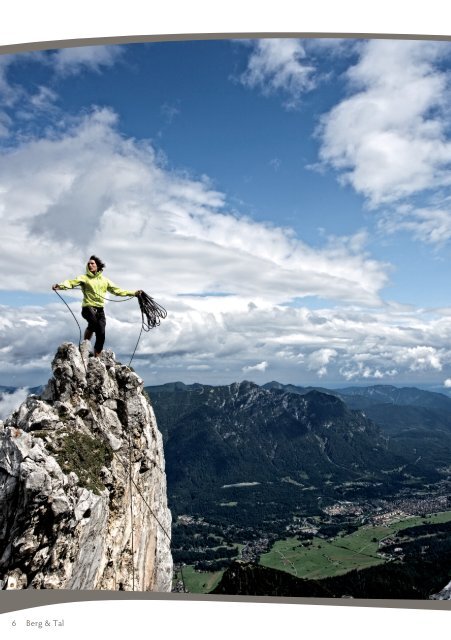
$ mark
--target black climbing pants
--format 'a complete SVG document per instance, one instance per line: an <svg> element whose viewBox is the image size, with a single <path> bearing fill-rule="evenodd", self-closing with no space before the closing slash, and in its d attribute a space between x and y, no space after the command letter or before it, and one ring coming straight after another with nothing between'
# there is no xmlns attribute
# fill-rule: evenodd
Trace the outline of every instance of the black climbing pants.
<svg viewBox="0 0 451 640"><path fill-rule="evenodd" d="M104 309L99 307L85 306L82 309L82 317L87 320L89 330L95 333L96 339L94 349L96 353L100 353L103 348L105 340L105 335L106 319Z"/></svg>

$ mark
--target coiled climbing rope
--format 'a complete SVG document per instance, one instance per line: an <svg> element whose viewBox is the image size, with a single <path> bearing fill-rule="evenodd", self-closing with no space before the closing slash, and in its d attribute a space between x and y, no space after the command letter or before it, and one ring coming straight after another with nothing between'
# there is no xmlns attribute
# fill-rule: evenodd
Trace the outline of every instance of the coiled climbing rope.
<svg viewBox="0 0 451 640"><path fill-rule="evenodd" d="M153 328L160 325L161 319L165 319L167 316L167 311L150 296L143 291L138 294L138 300L141 312L141 330L134 350L129 362L128 367L131 364L140 340L143 331L148 332Z"/></svg>

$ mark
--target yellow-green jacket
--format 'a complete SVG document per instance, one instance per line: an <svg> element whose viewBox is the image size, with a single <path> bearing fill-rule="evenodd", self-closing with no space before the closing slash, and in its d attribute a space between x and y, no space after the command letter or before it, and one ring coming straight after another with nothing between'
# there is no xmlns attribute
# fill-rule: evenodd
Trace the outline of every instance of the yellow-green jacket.
<svg viewBox="0 0 451 640"><path fill-rule="evenodd" d="M106 293L109 292L118 296L135 296L135 291L124 290L118 287L107 278L100 272L92 273L87 269L86 274L71 280L66 280L58 285L61 289L71 289L80 285L84 293L83 297L82 306L103 307L105 302L104 299Z"/></svg>

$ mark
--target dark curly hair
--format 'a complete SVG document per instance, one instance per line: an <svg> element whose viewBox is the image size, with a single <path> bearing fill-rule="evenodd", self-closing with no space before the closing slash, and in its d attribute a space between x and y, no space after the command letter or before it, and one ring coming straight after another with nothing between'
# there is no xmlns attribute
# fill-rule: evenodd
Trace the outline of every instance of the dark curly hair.
<svg viewBox="0 0 451 640"><path fill-rule="evenodd" d="M89 260L93 260L96 262L97 266L99 272L104 270L106 266L101 259L94 255L93 255L91 256L90 256Z"/></svg>

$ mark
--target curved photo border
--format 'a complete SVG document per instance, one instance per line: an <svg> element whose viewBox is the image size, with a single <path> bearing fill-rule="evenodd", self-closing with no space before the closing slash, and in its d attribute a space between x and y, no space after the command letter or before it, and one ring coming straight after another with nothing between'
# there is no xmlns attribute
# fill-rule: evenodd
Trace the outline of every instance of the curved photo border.
<svg viewBox="0 0 451 640"><path fill-rule="evenodd" d="M0 614L56 604L93 601L160 600L214 602L246 602L276 604L318 605L406 609L441 610L451 610L451 600L414 600L366 599L305 598L274 596L252 596L210 595L182 593L94 591L46 590L25 589L18 591L1 591L0 602ZM134 44L150 42L165 42L209 40L280 38L325 38L412 40L451 41L451 36L441 35L321 32L297 32L244 32L222 33L171 34L128 36L111 36L95 38L81 38L61 40L42 41L0 46L0 54L14 54L32 51L77 47Z"/></svg>

